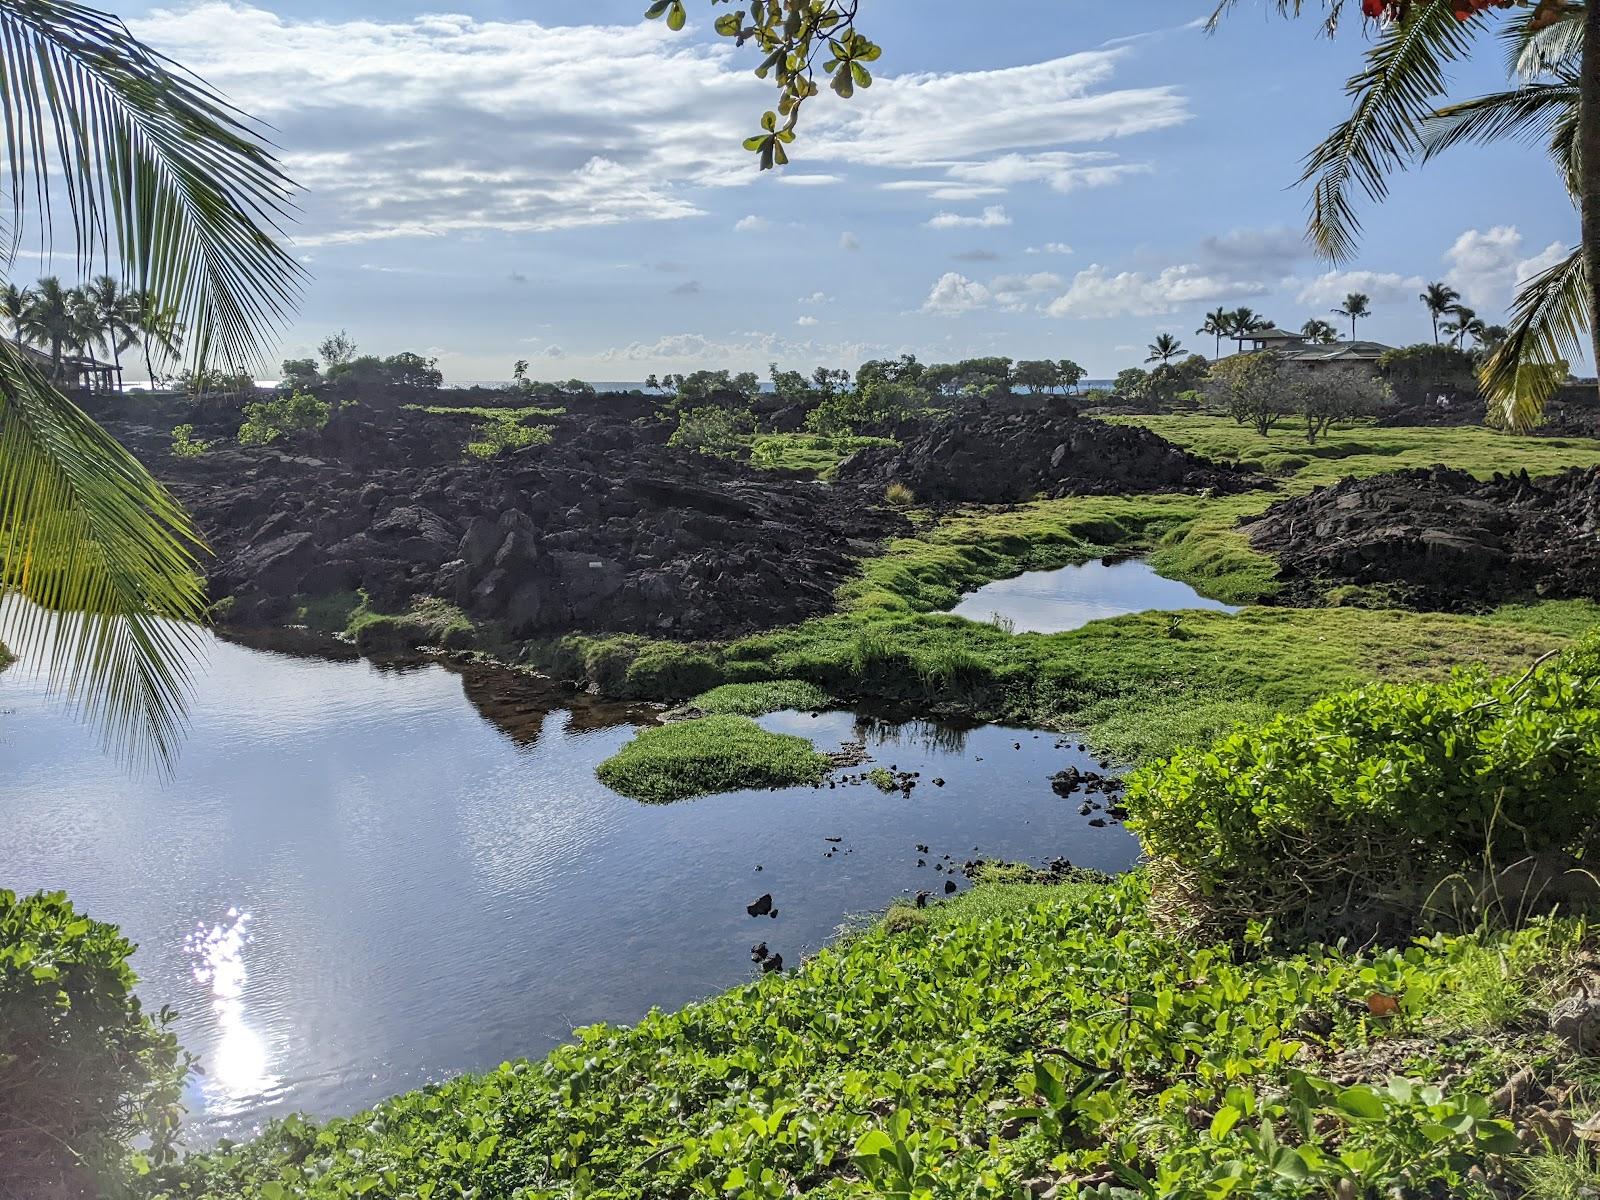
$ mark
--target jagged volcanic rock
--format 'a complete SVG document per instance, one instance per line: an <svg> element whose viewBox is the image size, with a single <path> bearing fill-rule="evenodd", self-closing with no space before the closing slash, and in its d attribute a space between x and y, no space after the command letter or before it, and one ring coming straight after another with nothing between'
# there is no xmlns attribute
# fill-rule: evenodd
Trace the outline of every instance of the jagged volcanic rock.
<svg viewBox="0 0 1600 1200"><path fill-rule="evenodd" d="M1350 584L1383 588L1394 598L1422 609L1471 612L1513 597L1600 598L1600 469L1572 469L1554 476L1531 480L1526 472L1479 481L1468 473L1440 466L1344 480L1301 497L1278 502L1244 528L1255 548L1276 557L1281 566L1280 577L1290 598L1315 601L1327 587Z"/></svg>
<svg viewBox="0 0 1600 1200"><path fill-rule="evenodd" d="M959 413L930 426L897 448L864 449L840 466L839 478L881 488L897 481L909 487L920 501L1015 503L1035 498L1211 489L1221 492L1237 492L1270 485L1256 473L1193 456L1145 428L1110 424L1080 415L1068 407L1049 410L1005 413L977 409Z"/></svg>
<svg viewBox="0 0 1600 1200"><path fill-rule="evenodd" d="M879 541L910 527L855 488L834 488L666 446L671 425L593 412L554 418L554 441L479 462L463 455L474 424L469 418L342 409L320 434L265 447L241 448L225 440L199 459L174 459L166 427L110 426L189 507L215 554L206 566L213 598L233 597L232 621L247 625L282 622L296 595L319 596L362 587L379 611L401 612L413 597L432 595L455 601L475 616L501 621L517 636L541 636L570 631L620 631L689 638L733 635L801 620L832 608L835 590ZM220 417L198 435L229 437L238 419Z"/></svg>

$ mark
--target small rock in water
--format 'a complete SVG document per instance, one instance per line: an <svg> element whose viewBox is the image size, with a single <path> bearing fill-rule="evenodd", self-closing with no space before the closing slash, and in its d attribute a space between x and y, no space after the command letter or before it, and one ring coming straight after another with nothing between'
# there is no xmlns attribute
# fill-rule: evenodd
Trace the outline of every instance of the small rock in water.
<svg viewBox="0 0 1600 1200"><path fill-rule="evenodd" d="M777 907L773 907L767 915L772 919L777 919L779 911Z"/></svg>
<svg viewBox="0 0 1600 1200"><path fill-rule="evenodd" d="M842 842L842 837L825 837L825 841L836 844Z"/></svg>
<svg viewBox="0 0 1600 1200"><path fill-rule="evenodd" d="M946 894L954 893L958 890L958 886L954 880L947 880L944 886L944 890Z"/></svg>
<svg viewBox="0 0 1600 1200"><path fill-rule="evenodd" d="M945 780L942 778L936 778L932 780L934 786L941 788L945 786Z"/></svg>
<svg viewBox="0 0 1600 1200"><path fill-rule="evenodd" d="M760 864L756 864L755 868L754 868L757 873L763 870L763 866Z"/></svg>
<svg viewBox="0 0 1600 1200"><path fill-rule="evenodd" d="M750 952L752 961L758 963L764 962L769 956L768 946L765 942L761 942L752 946Z"/></svg>
<svg viewBox="0 0 1600 1200"><path fill-rule="evenodd" d="M915 901L915 906L920 909L925 908L932 893L927 890L916 892Z"/></svg>
<svg viewBox="0 0 1600 1200"><path fill-rule="evenodd" d="M1088 823L1091 827L1100 828L1105 828L1107 825L1107 821L1103 818L1097 817L1090 820Z"/></svg>
<svg viewBox="0 0 1600 1200"><path fill-rule="evenodd" d="M767 915L773 912L773 896L769 893L763 895L753 902L747 905L747 912L750 916L755 917Z"/></svg>
<svg viewBox="0 0 1600 1200"><path fill-rule="evenodd" d="M781 972L783 969L783 960L781 954L774 953L761 962L763 973Z"/></svg>

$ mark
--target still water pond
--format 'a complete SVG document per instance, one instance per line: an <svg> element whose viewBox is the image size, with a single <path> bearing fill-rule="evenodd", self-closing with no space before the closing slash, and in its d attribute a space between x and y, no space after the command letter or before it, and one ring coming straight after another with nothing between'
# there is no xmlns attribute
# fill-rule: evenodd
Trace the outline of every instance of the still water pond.
<svg viewBox="0 0 1600 1200"><path fill-rule="evenodd" d="M1237 608L1201 595L1189 585L1161 576L1140 559L1114 561L1099 560L1048 571L1035 571L990 583L963 597L952 612L976 622L1009 621L1015 632L1054 633L1077 629L1093 621L1137 612L1193 610L1236 612Z"/></svg>
<svg viewBox="0 0 1600 1200"><path fill-rule="evenodd" d="M180 1009L180 1038L208 1069L189 1095L191 1141L247 1133L265 1117L295 1110L330 1116L436 1078L546 1051L581 1023L635 1020L652 1006L674 1007L750 978L750 945L764 940L791 964L830 939L842 921L920 888L942 893L941 855L1038 860L1063 854L1079 865L1119 871L1136 855L1134 838L1120 827L1094 828L1048 786L1050 774L1086 758L1033 731L864 722L847 713L773 715L764 725L812 737L825 751L861 737L876 763L924 775L910 798L866 785L745 792L656 807L624 799L597 783L593 768L631 736L639 711L560 699L521 677L432 666L404 670L267 653L213 640L194 702L194 726L170 778L132 777L99 753L92 737L51 705L21 666L0 676L0 888L67 890L87 913L118 923L141 946L135 960L146 1004ZM777 919L751 919L744 905L770 891L780 911Z"/></svg>

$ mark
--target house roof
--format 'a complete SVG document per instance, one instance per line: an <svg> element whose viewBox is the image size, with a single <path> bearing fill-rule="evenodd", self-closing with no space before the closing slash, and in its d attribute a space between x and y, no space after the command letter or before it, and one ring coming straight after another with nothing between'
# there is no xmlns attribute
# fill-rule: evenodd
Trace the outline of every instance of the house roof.
<svg viewBox="0 0 1600 1200"><path fill-rule="evenodd" d="M1354 340L1292 348L1282 352L1287 359L1304 362L1373 361L1393 348L1384 344L1365 340Z"/></svg>
<svg viewBox="0 0 1600 1200"><path fill-rule="evenodd" d="M1305 340L1302 334L1295 333L1275 327L1265 328L1245 335L1246 340L1260 341L1275 340L1292 340L1301 341Z"/></svg>

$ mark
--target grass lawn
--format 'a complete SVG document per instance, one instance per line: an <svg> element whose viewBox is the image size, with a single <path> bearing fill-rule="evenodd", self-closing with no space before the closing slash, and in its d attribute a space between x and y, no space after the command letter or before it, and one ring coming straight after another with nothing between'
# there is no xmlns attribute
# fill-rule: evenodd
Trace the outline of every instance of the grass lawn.
<svg viewBox="0 0 1600 1200"><path fill-rule="evenodd" d="M804 738L768 732L743 716L715 715L646 729L598 767L599 780L621 794L650 802L669 802L706 794L764 787L779 787L820 782L828 761Z"/></svg>

